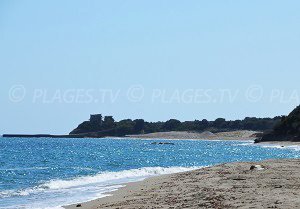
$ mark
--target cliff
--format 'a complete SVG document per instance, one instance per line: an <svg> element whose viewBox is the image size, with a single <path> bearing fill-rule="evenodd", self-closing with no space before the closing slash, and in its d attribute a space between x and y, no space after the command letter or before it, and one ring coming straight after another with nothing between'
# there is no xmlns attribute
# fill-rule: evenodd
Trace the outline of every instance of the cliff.
<svg viewBox="0 0 300 209"><path fill-rule="evenodd" d="M281 121L277 124L275 125L272 131L266 132L264 133L261 139L257 140L257 142L270 141L300 141L300 106L298 106L287 116L286 117L282 117Z"/></svg>

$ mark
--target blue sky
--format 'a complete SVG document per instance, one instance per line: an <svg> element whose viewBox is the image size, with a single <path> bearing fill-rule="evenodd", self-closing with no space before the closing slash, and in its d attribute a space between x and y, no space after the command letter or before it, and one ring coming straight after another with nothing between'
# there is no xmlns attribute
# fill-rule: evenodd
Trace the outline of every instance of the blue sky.
<svg viewBox="0 0 300 209"><path fill-rule="evenodd" d="M84 120L88 119L90 113L101 113L105 115L113 115L117 121L124 118L143 118L150 121L166 120L170 118L177 118L181 120L208 119L213 120L219 117L230 119L242 119L247 116L268 117L286 114L299 104L300 90L299 86L300 66L300 1L281 1L271 0L231 1L227 0L203 1L174 1L75 1L8 1L2 0L0 4L0 58L1 86L0 93L1 111L0 133L67 133ZM197 102L186 98L186 93L195 99L199 91L210 95L208 100ZM87 94L92 91L88 98L78 100L66 99L63 95L70 95ZM24 93L23 97L16 101L10 96L16 86L23 87L12 95L17 97ZM227 95L221 95L222 90L229 91L235 98L230 100ZM102 91L110 92L114 99L106 94L99 96ZM136 87L140 88L131 94L127 93ZM256 89L249 97L249 90ZM142 96L136 101L135 96ZM129 96L134 96L134 102Z"/></svg>

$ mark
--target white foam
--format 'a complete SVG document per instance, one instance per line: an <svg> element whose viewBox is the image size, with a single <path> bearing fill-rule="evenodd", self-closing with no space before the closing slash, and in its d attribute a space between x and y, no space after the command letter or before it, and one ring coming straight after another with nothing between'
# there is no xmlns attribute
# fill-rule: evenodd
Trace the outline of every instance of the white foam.
<svg viewBox="0 0 300 209"><path fill-rule="evenodd" d="M33 187L35 188L30 188L18 190L4 190L0 192L0 198L5 198L15 196L26 196L32 194L38 193L39 192L44 191L44 189L39 187Z"/></svg>
<svg viewBox="0 0 300 209"><path fill-rule="evenodd" d="M259 144L261 143L256 144L252 141L245 141L245 143L242 143L234 145L235 146L259 146L264 148L268 148L285 149L291 149L296 151L300 151L300 145L290 145L284 146L286 145L272 144Z"/></svg>
<svg viewBox="0 0 300 209"><path fill-rule="evenodd" d="M244 142L234 145L235 146L245 146L254 145L254 141L242 141Z"/></svg>
<svg viewBox="0 0 300 209"><path fill-rule="evenodd" d="M26 202L21 203L23 209L61 209L61 205L66 205L73 204L77 202L84 202L107 196L107 192L112 192L123 186L124 183L139 181L152 176L175 173L193 170L201 168L202 167L170 167L166 168L162 167L143 167L145 168L125 170L116 172L102 172L92 176L86 176L65 180L58 179L45 182L38 186L22 190L7 190L0 192L0 197L4 198L16 196L26 196ZM17 205L10 208L21 208Z"/></svg>
<svg viewBox="0 0 300 209"><path fill-rule="evenodd" d="M41 185L40 187L44 188L53 189L65 189L74 187L78 187L90 184L96 184L101 183L110 182L122 179L138 179L153 176L167 174L187 171L196 169L201 167L171 167L167 168L159 167L143 167L145 168L126 170L118 172L106 172L100 173L94 176L89 176L81 177L69 180L52 180Z"/></svg>
<svg viewBox="0 0 300 209"><path fill-rule="evenodd" d="M148 177L152 176L159 175L174 173L187 171L199 168L201 167L171 167L167 168L161 167L145 167L138 169L125 170L117 172L102 172L93 176L85 176L67 180L55 179L57 180L51 180L33 188L29 188L21 190L5 190L0 192L0 197L19 196L24 196L44 191L45 190L55 190L73 188L90 185L91 184L97 184L102 183L109 184L115 182L119 180L123 180L123 183L127 179L131 181L135 179L138 180Z"/></svg>
<svg viewBox="0 0 300 209"><path fill-rule="evenodd" d="M266 148L270 148L285 149L291 149L296 151L300 151L300 146L298 145L290 145L286 146L282 145L270 144L257 144L260 146Z"/></svg>

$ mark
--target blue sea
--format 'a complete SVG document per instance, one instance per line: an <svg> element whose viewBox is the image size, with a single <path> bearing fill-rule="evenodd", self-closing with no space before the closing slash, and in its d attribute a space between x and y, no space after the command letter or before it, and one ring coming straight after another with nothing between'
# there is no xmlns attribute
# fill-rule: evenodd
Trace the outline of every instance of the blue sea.
<svg viewBox="0 0 300 209"><path fill-rule="evenodd" d="M153 144L153 142L161 142L161 139L154 140L94 139L33 138L0 138L0 209L16 208L21 209L60 209L64 205L86 201L105 196L107 192L116 190L128 182L139 181L152 176L187 171L199 168L228 162L247 161L257 161L266 159L295 158L300 158L300 150L296 147L280 148L282 147L254 145L252 141L225 141L179 140L167 141L175 144Z"/></svg>

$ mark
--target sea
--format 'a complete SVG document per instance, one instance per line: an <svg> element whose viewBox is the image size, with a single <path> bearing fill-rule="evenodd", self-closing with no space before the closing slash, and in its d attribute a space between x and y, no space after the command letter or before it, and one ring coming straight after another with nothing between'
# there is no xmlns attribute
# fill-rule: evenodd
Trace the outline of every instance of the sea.
<svg viewBox="0 0 300 209"><path fill-rule="evenodd" d="M145 140L101 138L68 139L60 138L1 138L0 139L0 209L61 209L65 205L83 202L106 196L111 192L123 187L126 183L140 181L149 177L187 171L229 162L252 161L258 161L267 159L300 158L300 149L296 146L283 147L272 145L258 145L250 141L226 141L196 140L165 140L161 139ZM166 144L158 142L170 142Z"/></svg>

